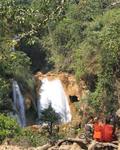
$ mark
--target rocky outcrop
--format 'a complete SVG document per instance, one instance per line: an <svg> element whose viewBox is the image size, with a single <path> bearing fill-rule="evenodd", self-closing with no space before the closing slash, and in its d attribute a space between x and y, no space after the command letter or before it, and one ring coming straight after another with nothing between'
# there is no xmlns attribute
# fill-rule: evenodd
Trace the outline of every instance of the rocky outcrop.
<svg viewBox="0 0 120 150"><path fill-rule="evenodd" d="M23 145L22 146L12 145L7 144L9 143L5 143L1 145L0 146L0 150L102 150L100 149L104 150L108 149L115 150L120 149L118 141L110 142L112 143L104 142L106 143L101 142L91 141L91 143L87 143L85 140L77 138L68 138L70 139L62 140L61 140L57 142L53 145L52 145L49 143L46 144L42 146L35 147L31 147Z"/></svg>
<svg viewBox="0 0 120 150"><path fill-rule="evenodd" d="M47 78L48 80L52 80L57 79L61 80L62 84L64 88L64 90L68 98L71 111L73 118L72 117L72 122L74 122L78 124L80 123L81 119L79 115L78 110L75 105L74 102L74 101L77 102L77 101L79 102L82 96L83 96L87 93L85 93L86 88L85 84L83 80L77 81L74 75L62 72L56 73L50 72L46 74L41 74L43 73L39 72L35 75L36 83L36 90L38 94L39 92L39 90L41 85L41 81L43 78Z"/></svg>
<svg viewBox="0 0 120 150"><path fill-rule="evenodd" d="M40 72L38 72L35 76L35 77L37 84L37 88L39 88L40 84L40 82L42 79L47 77L49 80L58 79L60 79L64 87L64 89L68 96L77 96L78 100L80 100L80 99L83 94L84 89L86 89L85 82L82 80L81 80L78 82L75 77L74 75L67 73L62 72L56 73L51 72L44 74L43 74Z"/></svg>

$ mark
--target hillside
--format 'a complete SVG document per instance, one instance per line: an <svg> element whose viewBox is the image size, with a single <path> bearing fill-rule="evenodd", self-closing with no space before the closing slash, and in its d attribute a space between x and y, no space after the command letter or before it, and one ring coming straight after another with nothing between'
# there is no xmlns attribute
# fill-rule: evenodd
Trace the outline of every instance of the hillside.
<svg viewBox="0 0 120 150"><path fill-rule="evenodd" d="M104 118L108 115L112 115L116 116L116 112L120 107L120 0L0 0L0 120L0 144L7 138L15 139L17 135L28 140L32 146L41 146L48 143L49 139L54 138L50 141L61 139L60 137L69 138L69 137L74 138L83 132L85 123L90 116L96 117L99 116ZM37 124L41 122L40 118L40 113L38 113L38 102L42 104L40 87L42 86L42 79L46 77L50 92L45 91L44 96L52 102L52 98L54 99L54 93L50 85L52 85L55 92L58 84L61 88L58 94L59 103L63 97L61 93L65 92L70 108L72 116L72 120L67 127L61 126L62 134L56 136L50 137L47 131L43 129L43 133L38 134L23 128L29 125ZM12 120L7 119L6 117L11 116L17 119L17 123ZM117 128L120 129L119 118L117 115ZM67 107L64 106L63 112L66 113ZM55 119L56 113L52 109L53 114ZM54 79L58 79L55 84ZM42 136L45 140L40 139ZM29 120L25 120L28 116ZM56 123L54 119L52 123Z"/></svg>

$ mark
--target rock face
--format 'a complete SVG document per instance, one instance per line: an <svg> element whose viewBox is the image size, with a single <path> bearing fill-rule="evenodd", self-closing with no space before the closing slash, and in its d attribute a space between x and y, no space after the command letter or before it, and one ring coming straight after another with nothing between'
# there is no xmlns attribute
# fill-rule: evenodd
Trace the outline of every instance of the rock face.
<svg viewBox="0 0 120 150"><path fill-rule="evenodd" d="M116 114L120 119L120 109L118 109L116 113Z"/></svg>
<svg viewBox="0 0 120 150"><path fill-rule="evenodd" d="M35 78L37 82L37 87L38 89L40 85L40 81L44 78L48 78L48 80L59 79L60 79L63 85L64 89L68 96L77 96L78 100L80 99L83 93L82 94L84 87L85 89L85 85L83 81L80 81L80 83L77 82L74 75L73 75L66 73L61 72L63 73L50 73L50 72L46 74L41 74L43 73L39 72L35 75Z"/></svg>
<svg viewBox="0 0 120 150"><path fill-rule="evenodd" d="M36 147L22 147L18 146L8 145L5 144L0 146L0 150L56 150L54 149L59 150L81 150L80 146L78 144L74 143L70 145L60 145L62 146L55 148L57 147L53 147L49 144L48 144L38 147L34 148Z"/></svg>

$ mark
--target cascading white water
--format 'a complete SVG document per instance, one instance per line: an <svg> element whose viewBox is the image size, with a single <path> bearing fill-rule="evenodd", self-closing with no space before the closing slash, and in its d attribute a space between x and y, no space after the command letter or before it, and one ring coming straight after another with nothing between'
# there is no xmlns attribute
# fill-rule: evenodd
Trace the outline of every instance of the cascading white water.
<svg viewBox="0 0 120 150"><path fill-rule="evenodd" d="M42 84L40 90L40 99L38 101L38 114L40 118L40 114L41 110L43 110L49 106L47 105L51 104L52 108L56 111L56 113L60 114L61 118L61 122L65 123L66 122L70 122L71 120L71 115L69 106L67 97L65 93L62 85L60 80L56 79L54 80L50 80L50 81L46 78L42 80Z"/></svg>
<svg viewBox="0 0 120 150"><path fill-rule="evenodd" d="M14 109L18 116L19 120L18 122L19 122L21 127L25 127L26 125L25 109L24 104L24 99L20 90L18 83L15 81L14 80L12 84L13 92L13 101L14 99L13 104Z"/></svg>

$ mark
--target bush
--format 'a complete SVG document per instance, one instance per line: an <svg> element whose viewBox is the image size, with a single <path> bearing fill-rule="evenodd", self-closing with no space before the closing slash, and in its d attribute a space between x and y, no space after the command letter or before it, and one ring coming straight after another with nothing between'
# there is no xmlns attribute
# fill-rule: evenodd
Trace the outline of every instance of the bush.
<svg viewBox="0 0 120 150"><path fill-rule="evenodd" d="M65 136L61 133L55 134L50 136L47 131L43 128L42 127L38 129L40 130L35 130L30 127L31 128L27 127L29 128L23 128L21 133L17 136L12 139L12 143L15 143L16 146L16 142L19 146L27 146L31 147L29 146L35 147L42 146L48 143L54 143L60 139L63 139L64 137Z"/></svg>
<svg viewBox="0 0 120 150"><path fill-rule="evenodd" d="M30 146L36 147L41 146L47 143L48 143L49 138L48 137L46 133L47 132L41 131L43 132L31 130L31 128L23 128L21 134L18 135L20 136L17 136L12 140L16 143L21 143L18 145L20 145L26 141L29 145Z"/></svg>
<svg viewBox="0 0 120 150"><path fill-rule="evenodd" d="M11 138L18 134L19 132L20 134L20 128L14 119L10 119L12 118L6 116L2 114L0 114L0 142L1 142L6 138Z"/></svg>
<svg viewBox="0 0 120 150"><path fill-rule="evenodd" d="M45 123L47 123L48 127L49 136L50 135L54 134L53 133L53 129L55 125L56 124L60 123L61 119L61 117L59 113L55 112L56 111L52 108L51 103L50 103L48 107L48 108L45 109L41 111L41 115L40 120L41 121Z"/></svg>

